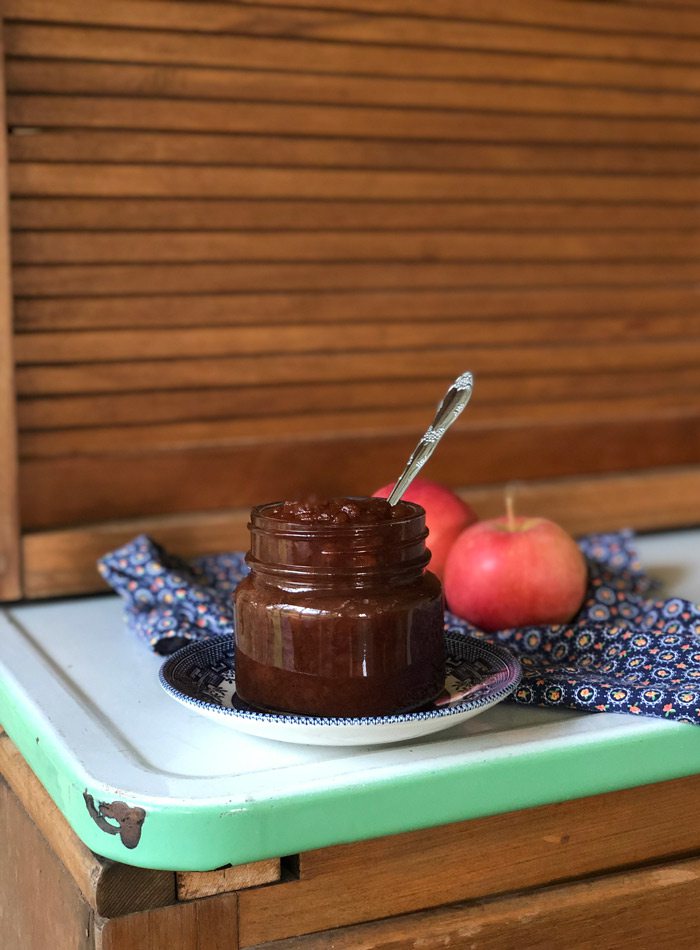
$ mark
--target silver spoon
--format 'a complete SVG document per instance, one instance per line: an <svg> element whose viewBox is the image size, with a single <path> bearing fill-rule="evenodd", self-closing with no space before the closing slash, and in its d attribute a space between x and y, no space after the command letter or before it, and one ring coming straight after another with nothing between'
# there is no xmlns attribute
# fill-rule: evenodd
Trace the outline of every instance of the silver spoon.
<svg viewBox="0 0 700 950"><path fill-rule="evenodd" d="M473 387L473 376L469 371L459 376L449 388L442 401L431 424L419 441L408 460L388 499L391 505L397 504L409 486L433 453L438 443L447 430L456 420L470 400Z"/></svg>

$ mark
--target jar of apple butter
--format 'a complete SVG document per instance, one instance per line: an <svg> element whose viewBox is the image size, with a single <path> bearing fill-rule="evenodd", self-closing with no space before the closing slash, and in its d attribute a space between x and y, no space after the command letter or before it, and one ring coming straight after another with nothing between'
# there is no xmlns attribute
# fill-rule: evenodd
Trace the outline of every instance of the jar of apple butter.
<svg viewBox="0 0 700 950"><path fill-rule="evenodd" d="M241 699L259 709L323 717L356 717L388 715L413 710L433 700L444 687L445 667L443 603L440 581L425 569L430 555L426 548L425 512L420 506L402 501L393 507L381 498L341 498L318 502L277 502L253 508L250 523L249 575L238 586L235 597L236 689Z"/></svg>

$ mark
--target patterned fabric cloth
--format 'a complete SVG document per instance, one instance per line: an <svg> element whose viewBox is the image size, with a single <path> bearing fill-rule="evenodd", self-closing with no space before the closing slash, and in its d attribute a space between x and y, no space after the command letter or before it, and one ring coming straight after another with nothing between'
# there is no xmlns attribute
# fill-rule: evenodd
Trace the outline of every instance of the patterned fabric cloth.
<svg viewBox="0 0 700 950"><path fill-rule="evenodd" d="M164 655L174 652L189 641L233 634L232 598L235 587L248 570L242 552L209 556L186 562L168 553L146 535L140 535L123 547L98 560L98 570L110 586L125 599L127 625L155 651Z"/></svg>
<svg viewBox="0 0 700 950"><path fill-rule="evenodd" d="M566 625L519 628L488 635L453 615L445 614L448 629L503 644L519 657L524 670L523 681L511 699L517 703L571 708L593 712L625 712L700 724L700 606L678 598L654 599L652 581L641 572L633 549L631 532L583 537L579 543L590 567L588 595L577 617ZM101 558L98 566L103 577L125 600L128 626L157 653L168 654L191 640L233 633L232 592L247 570L242 553L217 554L187 563L166 553L147 536L140 536L122 548Z"/></svg>

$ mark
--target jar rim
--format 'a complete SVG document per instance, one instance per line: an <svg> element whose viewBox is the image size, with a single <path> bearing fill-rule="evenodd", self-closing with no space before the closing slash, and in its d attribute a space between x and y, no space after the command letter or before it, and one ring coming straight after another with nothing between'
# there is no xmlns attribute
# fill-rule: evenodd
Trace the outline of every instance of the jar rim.
<svg viewBox="0 0 700 950"><path fill-rule="evenodd" d="M405 516L384 521L336 523L322 522L305 522L291 521L266 515L265 511L284 503L280 501L267 502L253 507L250 514L249 530L258 529L273 529L278 537L305 535L312 535L319 538L327 536L354 536L386 530L399 529L421 517L425 518L425 509L417 503L402 499L399 503L409 508L410 512ZM346 496L350 498L361 498L367 496Z"/></svg>

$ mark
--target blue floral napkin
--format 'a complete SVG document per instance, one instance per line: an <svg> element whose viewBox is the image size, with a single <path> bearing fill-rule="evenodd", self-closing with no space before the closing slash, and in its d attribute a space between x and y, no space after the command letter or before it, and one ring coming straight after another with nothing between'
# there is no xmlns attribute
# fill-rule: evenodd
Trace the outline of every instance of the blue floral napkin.
<svg viewBox="0 0 700 950"><path fill-rule="evenodd" d="M158 653L169 655L190 641L233 634L233 593L237 584L248 572L243 553L239 552L204 557L188 562L168 553L146 535L140 535L120 549L106 555L98 561L98 570L110 586L124 598L127 624L136 635Z"/></svg>
<svg viewBox="0 0 700 950"><path fill-rule="evenodd" d="M448 629L501 643L519 657L524 670L523 681L511 699L520 704L573 708L590 712L623 712L700 724L700 606L679 598L655 599L651 580L641 572L634 553L632 532L586 536L578 541L589 565L589 585L586 600L575 620L565 625L518 628L487 635L449 613L445 616ZM232 593L247 570L242 552L215 555L186 562L169 554L144 534L118 550L104 556L97 565L103 577L125 600L128 627L155 651L167 655L191 640L233 634Z"/></svg>

